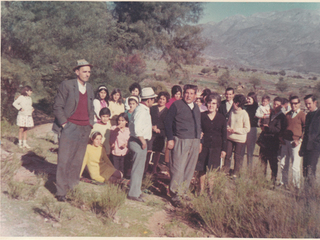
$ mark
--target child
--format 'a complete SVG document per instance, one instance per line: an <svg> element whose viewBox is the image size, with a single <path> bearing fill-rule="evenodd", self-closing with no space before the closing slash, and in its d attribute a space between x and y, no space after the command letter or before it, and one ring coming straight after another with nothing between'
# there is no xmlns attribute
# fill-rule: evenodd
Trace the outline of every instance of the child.
<svg viewBox="0 0 320 240"><path fill-rule="evenodd" d="M131 84L129 88L129 90L131 94L131 96L137 96L138 98L138 102L140 101L140 97L139 96L141 92L141 87L138 82L137 84L136 82L132 84ZM125 110L129 110L130 108L129 103L128 101L130 97L128 98L126 98L125 103ZM130 117L129 118L130 120Z"/></svg>
<svg viewBox="0 0 320 240"><path fill-rule="evenodd" d="M102 108L99 113L99 114L101 121L102 122L96 123L94 124L91 132L99 131L102 135L102 144L104 147L108 156L110 153L110 144L109 146L110 131L111 125L109 120L110 118L110 110L107 108Z"/></svg>
<svg viewBox="0 0 320 240"><path fill-rule="evenodd" d="M130 96L128 99L128 103L130 108L129 109L129 110L124 111L128 114L128 118L130 122L131 116L132 114L135 109L139 104L139 98L136 96Z"/></svg>
<svg viewBox="0 0 320 240"><path fill-rule="evenodd" d="M95 122L99 122L100 120L99 113L102 108L105 108L109 106L109 101L108 103L109 95L108 90L106 86L104 85L100 85L97 90L96 94L96 98L93 100L94 110L95 115L94 116L94 120Z"/></svg>
<svg viewBox="0 0 320 240"><path fill-rule="evenodd" d="M29 86L25 86L22 90L20 96L13 102L13 106L19 111L17 117L17 124L19 127L19 148L28 148L29 150L30 146L27 143L27 128L33 127L34 125L33 119L32 117L32 113L34 110L32 106L32 98L31 100L32 88ZM23 144L22 141L22 137L23 139Z"/></svg>
<svg viewBox="0 0 320 240"><path fill-rule="evenodd" d="M117 121L118 125L116 126L112 126L110 130L110 138L109 142L111 147L112 161L116 169L117 169L122 172L124 172L124 163L125 157L128 151L128 146L127 148L129 138L130 136L130 132L128 126L129 121L128 118L128 114L126 113L122 113L118 116Z"/></svg>
<svg viewBox="0 0 320 240"><path fill-rule="evenodd" d="M114 168L110 161L104 148L101 146L102 136L100 132L95 131L90 134L90 140L86 150L80 175L81 176L86 165L87 166L91 178L99 182L108 182L106 181L115 182L123 177L123 173Z"/></svg>
<svg viewBox="0 0 320 240"><path fill-rule="evenodd" d="M113 126L117 124L117 122L116 120L119 114L124 112L124 105L122 102L121 90L117 88L113 90L110 97L109 108L111 112L111 125Z"/></svg>
<svg viewBox="0 0 320 240"><path fill-rule="evenodd" d="M270 111L271 111L270 104L270 97L268 95L264 95L262 98L262 105L259 106L256 112L255 116L258 118L259 118L258 126L262 126L269 123Z"/></svg>

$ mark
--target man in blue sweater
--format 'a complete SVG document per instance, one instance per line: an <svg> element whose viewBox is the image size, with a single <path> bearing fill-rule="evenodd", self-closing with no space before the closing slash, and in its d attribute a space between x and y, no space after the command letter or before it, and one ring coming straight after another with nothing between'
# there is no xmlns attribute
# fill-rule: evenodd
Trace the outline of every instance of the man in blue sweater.
<svg viewBox="0 0 320 240"><path fill-rule="evenodd" d="M170 190L173 194L172 203L177 206L180 204L180 197L186 196L186 192L188 189L195 170L196 165L200 148L201 125L200 112L198 105L193 103L196 97L197 86L188 84L184 86L183 99L175 101L168 110L165 121L165 129L168 142L167 145L170 150L171 148L171 153L169 166L171 179L170 184Z"/></svg>

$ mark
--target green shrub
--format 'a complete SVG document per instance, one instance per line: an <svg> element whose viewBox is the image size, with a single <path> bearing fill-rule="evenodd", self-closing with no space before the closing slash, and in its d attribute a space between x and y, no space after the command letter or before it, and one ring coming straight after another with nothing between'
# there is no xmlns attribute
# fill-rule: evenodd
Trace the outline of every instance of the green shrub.
<svg viewBox="0 0 320 240"><path fill-rule="evenodd" d="M38 183L34 185L29 185L25 183L21 182L14 181L13 179L10 179L8 183L8 185L7 192L9 197L13 199L22 199L26 200L33 199L35 196L40 186L40 182L38 180Z"/></svg>
<svg viewBox="0 0 320 240"><path fill-rule="evenodd" d="M197 198L193 203L193 208L201 217L210 231L218 237L243 237L266 238L268 237L285 238L319 237L320 231L320 219L319 215L320 205L317 200L319 196L319 188L316 188L308 194L303 193L297 197L279 192L269 190L270 182L266 181L264 175L259 171L254 171L252 175L243 175L232 182L219 173L209 172L209 174L214 174L214 182L211 190L207 184L205 194Z"/></svg>
<svg viewBox="0 0 320 240"><path fill-rule="evenodd" d="M113 218L120 207L124 204L126 197L126 193L121 190L118 186L110 184L101 187L102 192L97 192L93 190L89 192L84 192L78 185L74 190L69 192L67 196L71 201L71 204L82 209L89 209L98 215L104 218Z"/></svg>
<svg viewBox="0 0 320 240"><path fill-rule="evenodd" d="M17 155L13 155L12 159L11 157L3 160L2 162L1 160L1 179L4 181L10 180L13 176L16 171L20 168L21 164L21 163L20 159L15 156Z"/></svg>

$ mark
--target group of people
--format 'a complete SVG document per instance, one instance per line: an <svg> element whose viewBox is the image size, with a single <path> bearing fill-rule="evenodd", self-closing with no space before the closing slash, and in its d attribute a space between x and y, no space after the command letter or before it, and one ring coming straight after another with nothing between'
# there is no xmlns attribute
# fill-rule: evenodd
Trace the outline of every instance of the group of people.
<svg viewBox="0 0 320 240"><path fill-rule="evenodd" d="M129 88L131 95L123 101L120 89L114 89L110 95L105 85L99 86L95 95L90 83L88 83L93 66L83 59L77 62L77 66L73 69L78 78L62 82L59 86L53 107L55 118L53 129L59 136L59 144L56 180L57 191L56 196L59 201L65 201L66 192L77 184L86 166L91 178L99 182L111 181L116 182L131 170L128 199L144 202L141 187L143 176L147 169L153 151L153 164L151 172L157 175L157 167L160 157L160 153L164 151L169 160L170 184L169 186L173 204L179 205L181 198L188 199L187 192L195 171L199 171L200 193L204 190L205 174L208 169L220 169L235 178L240 176L246 148L248 168L252 171L253 154L256 142L260 147L260 158L266 172L267 164L269 160L274 184L277 176L278 158L281 162L282 174L280 185L288 186L288 167L291 158L293 162L293 183L295 187L300 188L300 165L303 156L303 173L310 185L315 177L316 167L320 153L320 111L317 107L317 99L312 95L307 95L304 99L306 106L309 111L307 115L300 109L300 98L292 95L288 102L279 97L274 98L272 108L269 96L263 96L261 106L259 106L256 94L252 91L246 97L241 94L234 95L234 88L227 88L225 92L225 100L221 102L221 95L206 89L199 95L197 85L187 84L182 88L176 85L171 88L171 99L167 92L154 93L153 88L147 87L142 89L138 83L132 84ZM24 129L30 125L26 125L28 118L21 119L24 111L32 112L32 109L22 106L19 97L14 104L19 111L17 124L23 129L19 133L19 146L27 146L25 142L21 142ZM32 90L26 89L24 97L31 96ZM231 158L234 152L234 167L231 171ZM257 140L257 127L261 127L262 131ZM289 101L292 110L286 109ZM128 162L133 163L129 167Z"/></svg>

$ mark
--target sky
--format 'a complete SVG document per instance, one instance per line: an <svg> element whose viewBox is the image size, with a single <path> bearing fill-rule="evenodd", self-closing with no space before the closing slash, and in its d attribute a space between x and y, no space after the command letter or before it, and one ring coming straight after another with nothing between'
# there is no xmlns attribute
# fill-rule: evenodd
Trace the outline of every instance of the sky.
<svg viewBox="0 0 320 240"><path fill-rule="evenodd" d="M307 2L309 3L303 2L205 2L204 5L204 16L200 19L199 23L205 23L213 21L214 22L218 22L228 17L239 14L241 15L248 16L258 12L286 11L287 10L299 8L320 11L320 2Z"/></svg>

